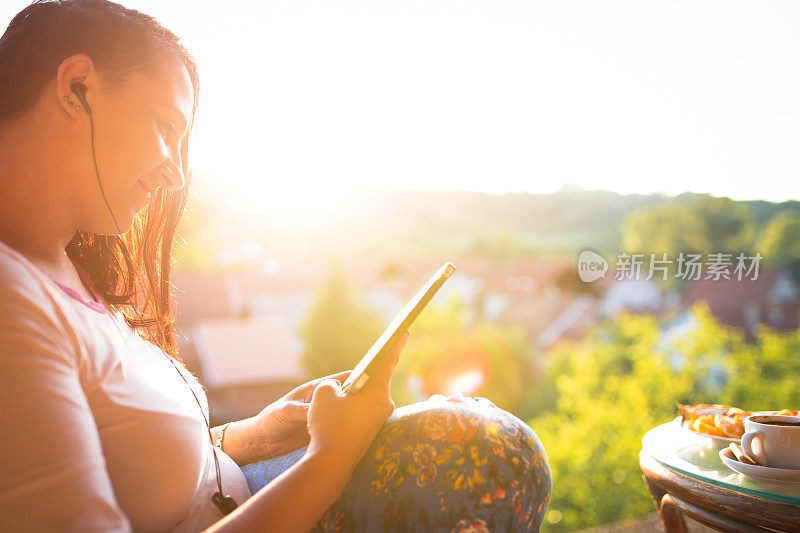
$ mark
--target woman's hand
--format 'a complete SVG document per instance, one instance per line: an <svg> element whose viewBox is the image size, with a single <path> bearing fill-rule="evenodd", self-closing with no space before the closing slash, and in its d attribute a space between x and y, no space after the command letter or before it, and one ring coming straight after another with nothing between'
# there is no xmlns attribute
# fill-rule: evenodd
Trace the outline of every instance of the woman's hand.
<svg viewBox="0 0 800 533"><path fill-rule="evenodd" d="M342 393L340 384L331 379L323 379L314 390L308 415L308 430L310 434L310 443L307 453L333 456L338 463L346 465L348 473L352 471L366 452L378 432L394 409L394 403L391 398L389 389L393 373L400 353L406 344L409 336L408 330L396 344L391 353L361 389L348 395Z"/></svg>
<svg viewBox="0 0 800 533"><path fill-rule="evenodd" d="M260 490L232 513L215 524L214 531L262 531L266 522L273 531L310 531L326 510L339 499L356 466L363 456L394 407L389 392L389 385L398 357L408 338L408 331L361 390L346 396L342 394L340 383L335 380L346 373L323 378L314 387L308 412L308 432L311 438L308 450L294 466ZM314 381L286 395L298 402Z"/></svg>
<svg viewBox="0 0 800 533"><path fill-rule="evenodd" d="M282 455L306 446L310 439L307 427L307 417L312 395L316 387L324 380L334 380L343 383L352 371L348 370L313 380L297 387L265 408L258 414L250 418L235 422L227 429L223 443L223 448L238 464L243 465Z"/></svg>

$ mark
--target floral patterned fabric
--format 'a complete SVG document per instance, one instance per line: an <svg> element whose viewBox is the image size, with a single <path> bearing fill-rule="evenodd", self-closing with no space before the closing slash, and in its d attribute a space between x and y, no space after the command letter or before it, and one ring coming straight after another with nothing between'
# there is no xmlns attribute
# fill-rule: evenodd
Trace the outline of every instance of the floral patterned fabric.
<svg viewBox="0 0 800 533"><path fill-rule="evenodd" d="M446 402L421 402L397 409L377 435L371 447L354 472L341 497L323 516L313 530L319 532L405 532L409 531L470 533L508 531L538 531L551 493L552 482L544 448L532 429L513 415L493 406L477 406ZM306 449L302 449L285 456L245 466L243 470L253 494L296 462Z"/></svg>

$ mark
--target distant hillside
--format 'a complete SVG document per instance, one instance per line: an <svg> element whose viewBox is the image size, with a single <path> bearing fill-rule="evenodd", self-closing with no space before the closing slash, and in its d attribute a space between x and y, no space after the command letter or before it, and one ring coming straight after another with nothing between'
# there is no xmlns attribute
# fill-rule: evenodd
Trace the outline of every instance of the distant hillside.
<svg viewBox="0 0 800 533"><path fill-rule="evenodd" d="M336 213L313 224L299 224L271 213L268 203L259 215L231 216L231 206L217 202L215 195L199 190L193 199L195 212L204 213L203 217L194 217L192 230L214 240L218 246L226 246L237 240L255 240L262 243L267 254L297 253L301 255L324 256L344 254L375 255L389 258L422 257L445 254L458 256L473 255L509 260L533 254L548 256L571 256L586 246L607 254L616 254L620 248L622 220L634 209L666 202L689 203L708 195L688 193L675 197L660 195L625 195L604 191L570 190L548 194L513 193L497 195L474 192L437 192L374 190L360 193L348 211ZM792 201L778 204L764 201L741 202L751 211L756 224L760 227L776 213L785 210L800 211L800 202Z"/></svg>

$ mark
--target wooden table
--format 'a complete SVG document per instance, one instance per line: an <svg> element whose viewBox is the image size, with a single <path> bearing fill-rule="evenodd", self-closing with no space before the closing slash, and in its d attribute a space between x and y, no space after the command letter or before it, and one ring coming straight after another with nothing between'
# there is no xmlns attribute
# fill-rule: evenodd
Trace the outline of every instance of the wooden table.
<svg viewBox="0 0 800 533"><path fill-rule="evenodd" d="M645 481L667 532L687 533L684 515L719 531L746 532L783 531L800 533L800 485L782 485L762 484L747 479L724 466L718 456L718 449L710 447L678 426L663 425L653 429L645 436L639 462Z"/></svg>

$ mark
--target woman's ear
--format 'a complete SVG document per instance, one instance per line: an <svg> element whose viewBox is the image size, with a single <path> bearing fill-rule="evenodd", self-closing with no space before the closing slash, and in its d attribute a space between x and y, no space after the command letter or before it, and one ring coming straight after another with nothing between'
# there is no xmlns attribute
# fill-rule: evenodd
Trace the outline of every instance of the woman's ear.
<svg viewBox="0 0 800 533"><path fill-rule="evenodd" d="M56 77L56 96L58 100L58 104L70 117L77 118L86 112L78 96L73 89L73 84L79 83L86 87L86 94L90 94L98 88L96 72L91 58L83 53L73 55L63 60L59 66Z"/></svg>
<svg viewBox="0 0 800 533"><path fill-rule="evenodd" d="M72 109L67 109L67 112L70 114L76 113L80 111L80 106L77 105L68 95L64 95L64 103L61 107L68 106Z"/></svg>

